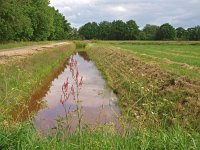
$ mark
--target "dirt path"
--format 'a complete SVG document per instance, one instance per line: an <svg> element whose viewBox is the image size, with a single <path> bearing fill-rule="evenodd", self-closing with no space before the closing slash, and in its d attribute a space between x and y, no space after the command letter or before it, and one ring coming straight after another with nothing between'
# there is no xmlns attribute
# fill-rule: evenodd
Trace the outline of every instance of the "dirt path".
<svg viewBox="0 0 200 150"><path fill-rule="evenodd" d="M69 42L58 42L60 43L55 43L43 45L39 45L29 46L13 48L9 49L5 49L0 51L0 64L4 64L15 59L16 58L22 58L32 55L41 51L46 50L49 48L65 45L72 44Z"/></svg>

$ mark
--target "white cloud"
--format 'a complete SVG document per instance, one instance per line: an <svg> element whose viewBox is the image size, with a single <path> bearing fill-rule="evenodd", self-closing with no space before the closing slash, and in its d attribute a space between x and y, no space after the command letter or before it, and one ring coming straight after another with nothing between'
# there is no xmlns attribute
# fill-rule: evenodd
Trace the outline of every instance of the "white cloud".
<svg viewBox="0 0 200 150"><path fill-rule="evenodd" d="M63 8L65 9L63 10L72 11L72 8L68 6L64 6Z"/></svg>
<svg viewBox="0 0 200 150"><path fill-rule="evenodd" d="M110 21L114 20L119 19L126 21L130 19L136 20L139 26L143 26L148 23L160 25L164 23L168 22L177 27L179 26L186 27L194 26L200 24L200 10L199 8L200 4L200 0L192 0L188 1L182 0L51 0L51 5L60 10L60 12L64 14L69 21L73 26L78 27L88 22L94 21L99 22L105 20Z"/></svg>
<svg viewBox="0 0 200 150"><path fill-rule="evenodd" d="M113 8L111 9L118 12L126 12L127 10L122 6L118 6Z"/></svg>

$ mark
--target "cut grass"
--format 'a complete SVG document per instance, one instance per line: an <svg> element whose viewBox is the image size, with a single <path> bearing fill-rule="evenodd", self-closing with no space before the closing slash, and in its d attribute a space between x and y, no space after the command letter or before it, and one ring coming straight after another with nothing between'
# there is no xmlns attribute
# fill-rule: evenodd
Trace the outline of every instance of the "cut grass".
<svg viewBox="0 0 200 150"><path fill-rule="evenodd" d="M167 72L154 65L150 65L136 57L130 52L115 48L116 47L98 47L92 46L88 52L91 59L95 62L97 66L103 73L109 85L114 91L118 96L119 100L119 104L122 108L124 114L129 114L135 125L141 127L141 123L145 126L151 126L156 124L158 128L164 124L162 123L167 121L167 123L163 125L167 128L171 126L172 123L179 122L183 126L192 130L200 131L200 129L198 126L199 119L198 114L199 107L198 102L200 90L200 80L192 80L186 77L177 75L173 73ZM135 123L139 121L139 125Z"/></svg>
<svg viewBox="0 0 200 150"><path fill-rule="evenodd" d="M130 51L132 52L134 56L136 56L142 60L146 62L147 62L158 65L164 70L170 71L172 73L179 75L185 75L191 77L192 77L200 79L200 68L198 67L196 67L190 66L184 63L180 63L174 62L164 58L164 59L158 57L154 57L154 56L141 53L139 53L134 51ZM190 60L193 58L189 58Z"/></svg>
<svg viewBox="0 0 200 150"><path fill-rule="evenodd" d="M133 52L134 55L147 61L152 62L159 64L162 68L180 75L186 75L191 77L200 78L200 42L138 42L123 42L121 41L117 42L113 41L114 42L99 42L93 43L90 45L103 46L113 46L117 47ZM189 68L195 68L193 69L187 69Z"/></svg>
<svg viewBox="0 0 200 150"><path fill-rule="evenodd" d="M196 50L197 54L190 54L192 53L185 55L178 55L179 53L180 52L176 51L169 52L168 49L175 49L175 47L171 46L166 47L166 49L161 50L160 47L154 47L156 46L149 47L148 45L148 48L140 47L139 48L135 46L125 45L127 46L119 46L119 47L132 50L132 51L137 52L143 54L147 54L153 56L155 56L161 58L166 58L172 61L183 63L185 63L192 66L200 67L200 60L199 62L200 57L200 46L193 46L193 48L189 46L190 47L184 46L186 47L182 48L182 51L189 49L194 52L195 50L195 49L199 49L199 51L197 51ZM180 48L179 46L178 48Z"/></svg>
<svg viewBox="0 0 200 150"><path fill-rule="evenodd" d="M117 44L124 45L128 45L126 44L133 45L181 45L179 46L184 45L200 45L200 42L198 41L129 41L131 40L127 41L104 41L94 40L90 42L93 44L101 44L103 46L112 44L113 45L119 45Z"/></svg>

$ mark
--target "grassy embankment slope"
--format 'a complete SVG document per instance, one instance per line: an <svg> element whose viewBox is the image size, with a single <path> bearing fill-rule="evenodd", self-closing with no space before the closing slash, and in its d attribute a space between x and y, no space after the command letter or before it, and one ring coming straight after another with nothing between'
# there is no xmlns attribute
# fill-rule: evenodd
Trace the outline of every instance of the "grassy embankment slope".
<svg viewBox="0 0 200 150"><path fill-rule="evenodd" d="M55 72L57 68L63 64L66 60L68 56L72 54L73 50L74 50L73 45L65 45L54 48L50 48L27 58L14 61L13 61L9 63L0 65L0 97L1 101L0 102L1 120L3 120L9 117L11 117L7 114L12 111L12 110L16 108L16 105L20 105L27 102L30 98L30 95L33 95L35 91L36 93L37 87L38 87L42 85L44 79L48 78L49 74L53 71Z"/></svg>
<svg viewBox="0 0 200 150"><path fill-rule="evenodd" d="M199 125L200 101L200 43L190 43L160 42L144 43L146 42L98 42L89 47L89 54L99 68L103 73L109 84L119 96L120 101L119 104L126 109L124 109L126 113L130 113L130 116L134 116L141 119L145 124L149 124L159 125L159 126L165 122L164 126L169 126L177 121L181 123L181 125L192 130L200 131Z"/></svg>
<svg viewBox="0 0 200 150"><path fill-rule="evenodd" d="M139 42L139 44L133 44L121 42L101 42L99 43L94 43L86 49L90 57L101 71L106 79L107 83L119 97L119 104L126 120L132 123L126 132L121 135L114 133L112 127L104 127L94 130L88 129L83 131L82 139L79 144L76 133L67 136L61 130L57 134L45 137L36 132L34 128L30 123L16 124L1 124L0 133L0 148L27 149L102 149L198 149L200 146L200 139L198 123L198 108L197 102L199 87L199 81L197 73L198 65L191 69L181 65L185 61L182 61L175 70L172 64L168 64L157 59L140 54L152 50L147 54L155 56L153 50L157 47L160 51L162 48L171 49L165 47L166 45L159 42L160 45L150 43L146 44ZM43 67L50 65L43 62L44 55L36 58L38 65L32 66L30 70L41 69L40 64L44 63ZM16 82L16 76L11 75L7 78L14 78L11 88L18 89L14 91L20 95L25 92L20 93L21 87ZM186 69L186 73L194 71L194 74L188 74L183 77L183 72L179 72L180 68ZM173 50L178 51L179 48L182 53L182 47L174 43L167 46L178 46ZM31 78L23 78L26 82L20 83L26 87L35 84L26 85ZM16 73L20 78L20 71L13 69ZM10 106L4 103L1 109ZM185 51L189 48L186 44L184 47ZM33 57L31 62L35 62ZM61 52L56 54L60 56ZM52 61L56 59L48 59ZM46 53L46 58L49 57ZM29 89L35 88L33 86ZM124 49L116 48L120 47ZM160 54L160 52L154 52Z"/></svg>

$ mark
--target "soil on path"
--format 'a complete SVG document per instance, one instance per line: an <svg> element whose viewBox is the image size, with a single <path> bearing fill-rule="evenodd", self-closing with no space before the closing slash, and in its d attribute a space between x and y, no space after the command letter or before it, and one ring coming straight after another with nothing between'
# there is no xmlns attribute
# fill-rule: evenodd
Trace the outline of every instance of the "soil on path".
<svg viewBox="0 0 200 150"><path fill-rule="evenodd" d="M0 64L4 64L17 58L24 58L28 56L30 56L34 54L48 49L54 47L65 45L72 44L69 42L58 42L60 43L55 43L43 45L39 45L29 46L13 48L9 49L5 49L0 51Z"/></svg>

